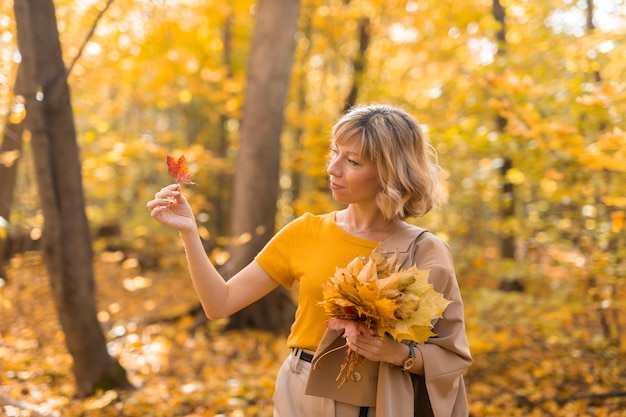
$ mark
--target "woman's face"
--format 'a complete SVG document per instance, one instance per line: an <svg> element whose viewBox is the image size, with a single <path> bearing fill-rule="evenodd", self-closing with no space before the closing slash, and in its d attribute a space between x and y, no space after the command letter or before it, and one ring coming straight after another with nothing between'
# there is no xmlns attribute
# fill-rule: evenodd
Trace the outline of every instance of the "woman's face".
<svg viewBox="0 0 626 417"><path fill-rule="evenodd" d="M341 145L332 142L330 159L327 170L330 176L330 188L334 199L341 204L370 203L375 202L376 196L380 188L378 183L377 170L375 163L361 156L359 152L360 144L358 139L352 139Z"/></svg>

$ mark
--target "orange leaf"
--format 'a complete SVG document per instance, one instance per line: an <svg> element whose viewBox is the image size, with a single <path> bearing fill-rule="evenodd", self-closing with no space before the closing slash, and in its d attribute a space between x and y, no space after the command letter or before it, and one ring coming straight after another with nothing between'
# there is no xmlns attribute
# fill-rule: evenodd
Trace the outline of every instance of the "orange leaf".
<svg viewBox="0 0 626 417"><path fill-rule="evenodd" d="M196 184L191 181L191 177L188 170L187 162L183 154L177 161L169 155L167 155L168 174L175 179L177 183L188 184Z"/></svg>

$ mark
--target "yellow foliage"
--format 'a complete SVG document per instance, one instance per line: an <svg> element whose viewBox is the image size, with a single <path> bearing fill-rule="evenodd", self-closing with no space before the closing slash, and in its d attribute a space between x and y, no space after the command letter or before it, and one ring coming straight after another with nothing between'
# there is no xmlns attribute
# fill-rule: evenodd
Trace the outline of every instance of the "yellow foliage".
<svg viewBox="0 0 626 417"><path fill-rule="evenodd" d="M624 230L625 220L625 212L620 210L621 211L615 211L611 213L611 221L612 219L611 228L611 232L616 233L616 234L621 232Z"/></svg>
<svg viewBox="0 0 626 417"><path fill-rule="evenodd" d="M27 111L24 102L24 98L20 96L16 96L16 102L11 108L9 116L9 122L13 124L18 124L22 122L26 116Z"/></svg>
<svg viewBox="0 0 626 417"><path fill-rule="evenodd" d="M386 253L379 247L372 252L369 258L361 257L354 258L345 268L338 268L328 282L322 284L324 300L320 303L328 315L336 318L360 321L381 336L388 334L397 340L410 340L421 344L434 334L431 330L433 319L441 317L449 302L428 283L428 271L419 270L414 266L405 270L397 270L397 254Z"/></svg>
<svg viewBox="0 0 626 417"><path fill-rule="evenodd" d="M8 223L4 217L0 216L0 240L3 240L7 238L7 231Z"/></svg>
<svg viewBox="0 0 626 417"><path fill-rule="evenodd" d="M18 150L12 150L10 151L1 152L0 155L0 164L5 166L6 167L10 167L20 158L21 154L22 153Z"/></svg>

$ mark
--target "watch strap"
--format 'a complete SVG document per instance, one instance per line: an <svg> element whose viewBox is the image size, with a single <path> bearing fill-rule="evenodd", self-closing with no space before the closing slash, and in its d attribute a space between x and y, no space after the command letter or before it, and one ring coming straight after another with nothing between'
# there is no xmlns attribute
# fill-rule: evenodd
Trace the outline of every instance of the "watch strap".
<svg viewBox="0 0 626 417"><path fill-rule="evenodd" d="M409 350L409 356L404 362L402 368L403 371L407 371L413 366L415 359L415 352L414 348L411 343L408 344Z"/></svg>

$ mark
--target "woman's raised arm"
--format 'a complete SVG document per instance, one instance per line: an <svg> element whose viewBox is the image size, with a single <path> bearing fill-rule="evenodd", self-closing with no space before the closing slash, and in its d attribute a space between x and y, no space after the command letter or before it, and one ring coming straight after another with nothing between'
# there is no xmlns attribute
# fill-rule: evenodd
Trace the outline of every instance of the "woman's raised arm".
<svg viewBox="0 0 626 417"><path fill-rule="evenodd" d="M208 318L215 319L226 317L242 309L275 289L279 284L274 280L254 261L247 266L226 282L206 255L197 228L194 215L188 202L182 193L179 184L172 184L162 189L155 194L155 198L147 203L147 207L152 217L161 223L171 228L178 230L185 248L190 276L199 299Z"/></svg>

